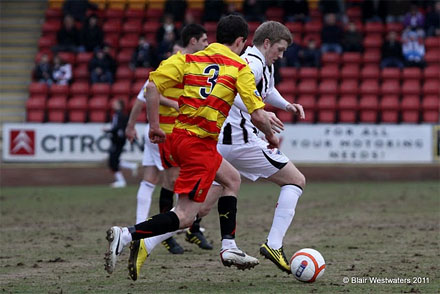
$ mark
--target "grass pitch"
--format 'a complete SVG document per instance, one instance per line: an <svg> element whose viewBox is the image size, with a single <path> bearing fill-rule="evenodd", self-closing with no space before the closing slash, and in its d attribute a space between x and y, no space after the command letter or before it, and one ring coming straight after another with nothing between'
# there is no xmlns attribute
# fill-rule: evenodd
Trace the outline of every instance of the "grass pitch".
<svg viewBox="0 0 440 294"><path fill-rule="evenodd" d="M104 271L103 258L106 249L105 230L112 225L132 225L135 218L136 186L117 190L104 187L58 187L2 188L0 199L0 246L0 293L229 293L438 293L440 286L439 252L440 236L440 185L433 182L380 183L310 183L298 204L294 221L284 241L285 252L289 257L300 248L311 247L320 251L326 260L327 268L322 278L313 284L300 283L277 269L270 261L260 258L260 265L250 271L240 271L222 266L219 257L220 241L216 208L202 222L207 236L214 244L214 251L204 251L192 244L186 243L182 235L176 238L187 251L182 255L171 255L160 245L148 259L138 280L133 283L127 276L128 247L123 253L113 274L109 275ZM279 188L267 183L243 183L238 206L237 244L249 254L258 256L259 245L264 242L270 227ZM158 195L155 193L151 212L158 212ZM403 279L404 283L393 283L398 278ZM349 283L344 283L344 278L349 278ZM375 279L383 283L371 283Z"/></svg>

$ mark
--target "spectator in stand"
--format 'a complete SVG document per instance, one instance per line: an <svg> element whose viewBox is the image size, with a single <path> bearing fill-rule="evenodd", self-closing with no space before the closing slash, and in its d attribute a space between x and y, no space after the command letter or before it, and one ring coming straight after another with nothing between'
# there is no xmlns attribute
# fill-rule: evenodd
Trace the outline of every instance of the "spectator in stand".
<svg viewBox="0 0 440 294"><path fill-rule="evenodd" d="M419 11L419 7L415 4L412 4L410 10L405 16L403 22L405 28L411 27L412 29L416 29L424 27L424 25L425 19L423 14Z"/></svg>
<svg viewBox="0 0 440 294"><path fill-rule="evenodd" d="M331 52L342 53L342 48L341 44L343 32L340 26L336 22L336 15L332 13L328 13L330 14L325 15L325 22L322 29L321 34L321 38L322 42L321 49L322 53Z"/></svg>
<svg viewBox="0 0 440 294"><path fill-rule="evenodd" d="M390 31L387 36L387 40L383 44L381 49L382 57L381 64L381 68L390 67L397 67L401 69L403 68L403 64L402 47L400 42L397 38L397 33L393 31Z"/></svg>
<svg viewBox="0 0 440 294"><path fill-rule="evenodd" d="M245 0L243 3L243 9L244 18L249 22L263 22L265 19L264 12L264 8L260 0Z"/></svg>
<svg viewBox="0 0 440 294"><path fill-rule="evenodd" d="M313 39L309 39L308 42L307 47L299 51L300 62L301 66L306 67L319 67L320 65L321 54L320 50L316 47L316 41Z"/></svg>
<svg viewBox="0 0 440 294"><path fill-rule="evenodd" d="M64 18L62 27L57 33L57 45L53 49L53 51L58 52L77 52L79 44L80 37L79 32L76 28L74 18L70 15L66 15Z"/></svg>
<svg viewBox="0 0 440 294"><path fill-rule="evenodd" d="M107 44L105 43L102 49L104 53L106 61L107 61L110 66L110 70L112 74L113 78L115 76L117 68L117 63L114 57L114 52L112 52L112 48Z"/></svg>
<svg viewBox="0 0 440 294"><path fill-rule="evenodd" d="M356 26L355 23L351 22L348 24L348 28L347 31L345 31L342 42L343 46L344 52L362 52L363 48L362 44L363 38L362 34L358 31Z"/></svg>
<svg viewBox="0 0 440 294"><path fill-rule="evenodd" d="M35 68L35 71L34 76L37 81L41 83L45 83L49 85L53 84L52 75L52 66L50 62L49 57L47 54L43 54Z"/></svg>
<svg viewBox="0 0 440 294"><path fill-rule="evenodd" d="M71 64L66 63L58 54L54 56L52 76L54 83L61 85L68 85L70 82L72 78L72 68Z"/></svg>
<svg viewBox="0 0 440 294"><path fill-rule="evenodd" d="M168 59L167 58L172 55L173 47L176 40L176 39L175 35L173 31L170 31L165 34L164 38L159 44L157 48L157 56L159 64L162 60Z"/></svg>
<svg viewBox="0 0 440 294"><path fill-rule="evenodd" d="M426 16L425 23L425 27L426 35L429 36L435 36L439 37L440 35L440 1L436 1L434 5L427 14Z"/></svg>
<svg viewBox="0 0 440 294"><path fill-rule="evenodd" d="M82 28L80 36L81 44L81 51L93 52L96 48L102 47L103 43L103 32L101 28L98 24L98 20L96 15L91 15L88 19L86 23Z"/></svg>
<svg viewBox="0 0 440 294"><path fill-rule="evenodd" d="M402 50L405 61L405 66L410 67L419 67L423 68L425 65L424 57L425 55L425 47L423 43L423 39L419 37L417 33L411 30L403 40Z"/></svg>
<svg viewBox="0 0 440 294"><path fill-rule="evenodd" d="M89 9L93 10L97 10L98 9L97 5L91 3L87 0L66 0L63 5L63 14L66 15L72 15L75 20L80 22L82 23L86 20L87 10Z"/></svg>
<svg viewBox="0 0 440 294"><path fill-rule="evenodd" d="M133 53L132 58L130 65L131 68L134 69L138 67L148 67L152 66L151 58L152 60L151 52L151 48L150 44L146 41L145 37L141 36L139 39L139 41L138 45Z"/></svg>
<svg viewBox="0 0 440 294"><path fill-rule="evenodd" d="M364 23L367 22L381 22L385 20L387 13L387 7L388 7L385 1L383 0L373 1L375 0L363 0L361 6L362 16L362 20Z"/></svg>
<svg viewBox="0 0 440 294"><path fill-rule="evenodd" d="M319 3L319 8L323 15L332 14L333 14L340 20L345 22L346 17L345 12L345 4L343 0L320 0Z"/></svg>
<svg viewBox="0 0 440 294"><path fill-rule="evenodd" d="M171 14L173 17L174 21L179 22L184 22L185 12L187 8L187 4L185 0L167 0L165 4L164 10L164 14Z"/></svg>
<svg viewBox="0 0 440 294"><path fill-rule="evenodd" d="M156 38L157 44L160 44L164 38L165 34L169 32L173 32L177 39L179 35L178 31L174 22L174 17L170 14L165 14L163 17L162 27L161 25L156 33Z"/></svg>
<svg viewBox="0 0 440 294"><path fill-rule="evenodd" d="M398 2L394 1L382 0L380 1L384 3L383 6L385 7L381 7L381 11L383 9L382 15L384 15L383 19L385 19L387 23L392 22L402 22L405 14L410 10L410 5L411 7L412 0L399 0Z"/></svg>
<svg viewBox="0 0 440 294"><path fill-rule="evenodd" d="M89 68L91 79L91 83L113 83L113 72L112 74L113 65L107 57L103 49L98 49L89 63Z"/></svg>
<svg viewBox="0 0 440 294"><path fill-rule="evenodd" d="M304 0L286 0L282 2L284 11L284 20L287 22L300 22L304 23L309 21L309 10L308 1Z"/></svg>
<svg viewBox="0 0 440 294"><path fill-rule="evenodd" d="M204 12L203 17L203 22L218 22L220 19L224 14L226 10L226 5L223 0L205 0Z"/></svg>
<svg viewBox="0 0 440 294"><path fill-rule="evenodd" d="M282 64L283 66L294 67L300 67L300 61L299 54L301 50L301 46L295 42L294 41L294 37L292 34L292 44L289 46L284 54L284 58L282 60Z"/></svg>

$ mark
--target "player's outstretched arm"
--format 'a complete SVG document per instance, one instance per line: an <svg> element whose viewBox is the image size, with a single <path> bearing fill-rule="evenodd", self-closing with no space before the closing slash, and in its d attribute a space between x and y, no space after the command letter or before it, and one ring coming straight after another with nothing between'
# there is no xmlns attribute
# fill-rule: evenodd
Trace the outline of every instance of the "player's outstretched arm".
<svg viewBox="0 0 440 294"><path fill-rule="evenodd" d="M151 143L162 143L165 139L165 133L160 129L159 122L159 105L160 95L156 86L154 82L150 81L150 82L147 86L146 90L147 112L148 118L150 125L149 136Z"/></svg>
<svg viewBox="0 0 440 294"><path fill-rule="evenodd" d="M160 95L160 105L161 105L173 108L177 111L179 111L179 106L177 101L164 97L165 96Z"/></svg>
<svg viewBox="0 0 440 294"><path fill-rule="evenodd" d="M303 108L301 104L291 103L293 104L288 104L286 107L286 111L291 112L297 115L299 115L300 119L305 119L305 113Z"/></svg>
<svg viewBox="0 0 440 294"><path fill-rule="evenodd" d="M279 146L279 140L275 135L272 129L272 125L268 113L261 108L252 112L251 117L252 123L261 131L265 134L265 136L269 143L269 148L278 148ZM278 122L282 125L281 121Z"/></svg>
<svg viewBox="0 0 440 294"><path fill-rule="evenodd" d="M137 139L137 134L135 128L136 122L138 117L142 110L144 102L138 99L137 98L136 101L130 113L129 119L125 130L125 134L127 138L130 142L133 142L133 140Z"/></svg>

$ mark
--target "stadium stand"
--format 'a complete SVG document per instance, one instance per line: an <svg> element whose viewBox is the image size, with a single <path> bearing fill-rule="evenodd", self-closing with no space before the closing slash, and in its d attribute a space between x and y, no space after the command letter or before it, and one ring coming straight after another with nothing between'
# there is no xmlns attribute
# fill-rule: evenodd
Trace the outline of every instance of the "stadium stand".
<svg viewBox="0 0 440 294"><path fill-rule="evenodd" d="M320 67L279 67L280 82L277 87L281 94L291 101L303 104L306 112L306 123L439 123L440 71L440 36L430 36L420 40L426 46L425 67L380 68L381 47L388 32L395 31L399 36L405 31L401 22L362 22L362 12L359 1L345 1L346 7L345 16L347 21L352 21L363 35L363 52L344 52L340 54L329 52L322 54ZM104 40L112 49L112 54L117 61L114 84L90 84L88 64L93 55L93 52L61 53L63 59L72 64L74 79L70 86L52 85L41 84L34 80L29 87L29 99L26 104L27 120L33 122L55 121L60 122L104 122L109 120L111 108L109 104L115 98L125 99L128 108L134 103L134 99L156 64L148 68L136 68L130 67L131 58L140 36L144 36L154 50L158 45L156 41L156 33L161 25L161 19L164 13L165 0L90 0L99 6L99 10L91 13L96 13L105 35ZM41 28L41 34L35 61L45 52L52 58L51 48L56 45L56 34L61 26L63 0L48 0L49 6L45 13L45 20ZM314 39L320 47L320 35L323 25L323 13L315 8L310 8L309 21L304 23L289 21L285 23L293 34L295 41L304 46L308 40ZM203 18L204 1L187 0L188 7L186 13L191 13L197 23ZM284 11L274 1L265 12L266 19L284 22ZM203 23L208 32L210 42L215 40L216 22L211 21ZM300 122L289 113L277 110L277 115L285 122ZM250 39L260 23L249 21ZM242 0L231 0L226 3L234 3L239 12L243 4ZM424 14L430 7L419 7ZM346 31L348 25L340 23L341 27ZM175 27L180 28L182 24L178 22ZM145 113L139 120L145 121Z"/></svg>

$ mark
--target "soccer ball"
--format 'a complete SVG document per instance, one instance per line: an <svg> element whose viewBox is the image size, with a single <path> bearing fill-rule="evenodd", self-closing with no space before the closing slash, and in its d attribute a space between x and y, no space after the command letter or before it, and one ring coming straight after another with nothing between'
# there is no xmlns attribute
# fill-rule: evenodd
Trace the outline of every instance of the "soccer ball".
<svg viewBox="0 0 440 294"><path fill-rule="evenodd" d="M296 252L292 257L290 261L291 272L296 279L303 282L307 282L311 283L315 281L320 278L323 274L325 270L325 261L322 255L316 250L309 248L305 248Z"/></svg>

